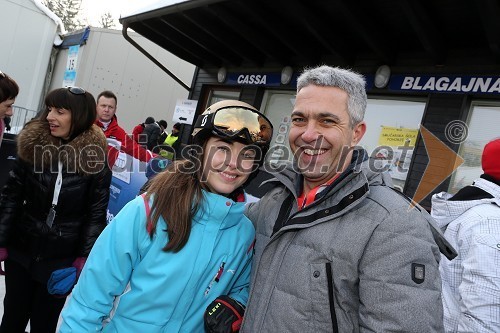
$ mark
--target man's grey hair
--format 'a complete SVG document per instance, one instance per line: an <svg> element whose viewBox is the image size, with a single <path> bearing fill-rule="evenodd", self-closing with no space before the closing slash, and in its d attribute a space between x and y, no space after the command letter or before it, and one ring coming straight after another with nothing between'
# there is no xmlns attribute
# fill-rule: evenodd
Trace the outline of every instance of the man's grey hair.
<svg viewBox="0 0 500 333"><path fill-rule="evenodd" d="M363 120L367 104L367 97L365 87L365 78L360 74L351 70L328 66L324 65L313 68L306 68L302 74L297 78L297 93L303 88L307 86L312 85L331 87L336 87L345 91L348 95L347 107L350 119L351 128Z"/></svg>

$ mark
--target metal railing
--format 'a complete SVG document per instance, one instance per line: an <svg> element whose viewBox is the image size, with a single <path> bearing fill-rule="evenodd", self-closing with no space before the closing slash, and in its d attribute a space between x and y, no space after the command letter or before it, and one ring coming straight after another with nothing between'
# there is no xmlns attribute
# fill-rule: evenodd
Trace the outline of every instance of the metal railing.
<svg viewBox="0 0 500 333"><path fill-rule="evenodd" d="M37 111L17 106L13 106L13 116L11 116L10 127L11 127L10 131L5 132L7 133L14 134L18 134L21 129L23 128L26 123L32 119L37 116Z"/></svg>

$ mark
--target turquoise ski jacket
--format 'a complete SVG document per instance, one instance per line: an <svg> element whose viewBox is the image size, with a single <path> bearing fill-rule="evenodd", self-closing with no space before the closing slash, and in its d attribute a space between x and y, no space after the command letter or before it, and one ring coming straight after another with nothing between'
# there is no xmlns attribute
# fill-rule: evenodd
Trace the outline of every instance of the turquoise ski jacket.
<svg viewBox="0 0 500 333"><path fill-rule="evenodd" d="M206 308L217 296L225 294L246 305L248 296L251 263L255 233L253 225L243 214L245 204L235 202L223 196L204 191L204 203L194 218L191 234L185 247L176 253L161 251L168 240L165 221L160 219L152 240L146 230L146 213L143 197L137 197L126 205L100 235L93 248L71 297L62 313L61 333L74 332L109 332L130 333L145 332L149 333L164 332L204 332L203 315Z"/></svg>

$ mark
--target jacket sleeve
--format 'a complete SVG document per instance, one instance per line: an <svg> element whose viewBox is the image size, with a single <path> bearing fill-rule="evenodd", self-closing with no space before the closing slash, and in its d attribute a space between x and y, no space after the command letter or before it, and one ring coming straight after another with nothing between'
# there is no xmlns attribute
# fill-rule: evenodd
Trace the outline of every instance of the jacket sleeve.
<svg viewBox="0 0 500 333"><path fill-rule="evenodd" d="M247 304L249 296L249 289L251 268L251 264L253 256L253 250L254 242L252 237L250 245L246 248L245 258L242 264L243 268L235 283L228 294L229 296L245 306ZM252 232L253 236L255 234Z"/></svg>
<svg viewBox="0 0 500 333"><path fill-rule="evenodd" d="M164 144L165 141L168 135L165 131L162 131L158 137L158 139L157 144L160 145Z"/></svg>
<svg viewBox="0 0 500 333"><path fill-rule="evenodd" d="M88 198L90 202L88 208L89 214L89 218L83 230L83 238L82 247L79 256L87 257L89 254L96 240L106 225L107 210L109 199L109 191L112 174L110 169L104 165L104 169L100 172L92 177L91 185Z"/></svg>
<svg viewBox="0 0 500 333"><path fill-rule="evenodd" d="M151 132L148 138L148 141L147 146L149 150L151 150L158 145L158 138L160 134L161 130L160 128L154 128Z"/></svg>
<svg viewBox="0 0 500 333"><path fill-rule="evenodd" d="M140 261L139 248L141 243L148 237L144 226L146 218L142 196L137 198L127 204L116 216L100 235L95 244L85 265L77 284L73 290L72 295L62 313L62 322L59 333L72 332L94 332L102 330L104 320L108 318L112 309L115 297L121 295L127 287L133 268Z"/></svg>
<svg viewBox="0 0 500 333"><path fill-rule="evenodd" d="M459 287L460 313L458 315L458 332L500 332L500 272L498 268L500 260L500 209L492 204L488 209L496 210L496 217L489 216L484 210L480 215L472 212L464 214L460 218L464 223L458 233L458 248L462 261L462 278Z"/></svg>
<svg viewBox="0 0 500 333"><path fill-rule="evenodd" d="M441 298L441 282L439 268L440 252L434 240L427 221L416 207L409 211L406 206L388 213L385 219L375 228L359 263L359 318L360 332L443 332L443 312Z"/></svg>
<svg viewBox="0 0 500 333"><path fill-rule="evenodd" d="M8 243L9 233L12 225L17 214L18 214L24 198L23 192L24 186L24 181L26 178L26 168L30 166L23 162L18 158L15 162L12 170L10 171L8 180L2 190L0 198L0 247L6 247Z"/></svg>
<svg viewBox="0 0 500 333"><path fill-rule="evenodd" d="M111 135L119 142L119 146L115 146L114 144L110 144L109 140L113 140L108 137L108 158L109 168L112 169L120 154L120 151L137 159L144 162L148 162L154 156L151 152L145 149L126 134L124 130L120 127L117 127ZM123 167L123 165L119 165L119 167ZM111 134L107 134L108 136Z"/></svg>
<svg viewBox="0 0 500 333"><path fill-rule="evenodd" d="M122 140L122 145L121 150L127 154L134 157L139 160L143 162L148 162L153 156L151 152L147 150L137 143L132 139L124 132L123 131Z"/></svg>

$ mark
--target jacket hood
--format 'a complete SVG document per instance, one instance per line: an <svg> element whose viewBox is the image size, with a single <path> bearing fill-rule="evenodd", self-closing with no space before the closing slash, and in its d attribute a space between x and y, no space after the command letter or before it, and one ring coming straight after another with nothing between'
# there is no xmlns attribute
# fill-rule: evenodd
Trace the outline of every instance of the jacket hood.
<svg viewBox="0 0 500 333"><path fill-rule="evenodd" d="M480 189L490 194L493 198L487 198L475 200L451 201L450 200L453 196L452 194L445 192L437 193L432 196L432 206L431 215L437 222L441 229L445 229L449 223L453 221L468 210L476 206L484 204L495 204L500 207L500 187L494 183L484 179L480 178L475 180L472 186Z"/></svg>
<svg viewBox="0 0 500 333"><path fill-rule="evenodd" d="M17 153L19 158L33 165L37 170L44 171L48 170L57 172L58 156L61 161L66 172L75 172L82 175L88 175L100 172L106 165L106 155L107 147L106 138L101 129L94 125L70 141L65 143L59 138L55 137L50 134L49 124L38 120L33 120L25 125L23 129L19 134L17 140Z"/></svg>

